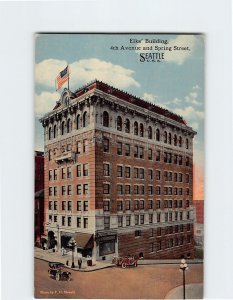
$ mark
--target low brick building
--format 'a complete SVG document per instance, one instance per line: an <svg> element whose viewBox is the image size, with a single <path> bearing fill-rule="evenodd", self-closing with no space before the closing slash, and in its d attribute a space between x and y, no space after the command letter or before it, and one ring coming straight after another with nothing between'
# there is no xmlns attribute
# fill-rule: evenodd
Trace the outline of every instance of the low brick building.
<svg viewBox="0 0 233 300"><path fill-rule="evenodd" d="M95 259L110 259L114 256L135 255L150 259L167 258L194 257L193 227L194 223L194 215L192 203L193 187L193 139L196 133L181 117L167 110L117 89L97 80L73 92L65 89L53 110L44 116L41 121L44 128L45 146L45 233L50 248L56 244L59 248L66 247L70 238L75 237L78 251L85 255L90 255Z"/></svg>

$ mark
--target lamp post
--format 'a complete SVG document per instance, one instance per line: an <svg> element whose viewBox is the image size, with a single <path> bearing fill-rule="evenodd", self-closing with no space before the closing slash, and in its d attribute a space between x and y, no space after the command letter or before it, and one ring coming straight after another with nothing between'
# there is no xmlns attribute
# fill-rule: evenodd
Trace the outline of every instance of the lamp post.
<svg viewBox="0 0 233 300"><path fill-rule="evenodd" d="M180 270L183 271L183 299L186 299L185 294L185 272L188 268L188 266L185 259L182 259L181 262L180 266Z"/></svg>
<svg viewBox="0 0 233 300"><path fill-rule="evenodd" d="M74 251L76 244L76 242L74 238L73 239L73 236L69 242L69 246L73 247L72 248L72 263L71 268L75 268L74 261Z"/></svg>
<svg viewBox="0 0 233 300"><path fill-rule="evenodd" d="M57 229L57 249L59 252L60 247L60 243L59 232L59 224L56 225Z"/></svg>

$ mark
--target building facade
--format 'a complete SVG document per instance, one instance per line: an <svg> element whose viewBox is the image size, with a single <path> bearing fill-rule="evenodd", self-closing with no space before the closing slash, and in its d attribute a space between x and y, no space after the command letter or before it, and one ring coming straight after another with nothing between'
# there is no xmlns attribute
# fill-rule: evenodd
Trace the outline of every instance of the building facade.
<svg viewBox="0 0 233 300"><path fill-rule="evenodd" d="M44 153L40 151L35 151L34 155L35 159L35 185L34 206L34 228L35 230L34 235L34 239L35 245L40 246L41 246L41 238L44 233Z"/></svg>
<svg viewBox="0 0 233 300"><path fill-rule="evenodd" d="M56 244L58 248L66 247L70 238L75 237L78 251L85 255L90 255L95 259L109 259L114 256L136 255L147 259L193 257L194 253L193 229L194 223L194 212L192 204L193 186L193 139L196 133L186 123L183 118L169 111L96 80L73 93L65 89L53 110L40 119L44 128L45 152L45 234L50 248Z"/></svg>
<svg viewBox="0 0 233 300"><path fill-rule="evenodd" d="M195 243L197 248L203 249L204 245L204 200L194 200L193 203L194 208L196 213L195 214L196 218L195 219L194 233Z"/></svg>

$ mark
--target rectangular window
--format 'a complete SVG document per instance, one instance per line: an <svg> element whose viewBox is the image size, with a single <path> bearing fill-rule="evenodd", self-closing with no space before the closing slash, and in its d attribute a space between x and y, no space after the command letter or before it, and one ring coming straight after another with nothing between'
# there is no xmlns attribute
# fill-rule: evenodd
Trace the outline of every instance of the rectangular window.
<svg viewBox="0 0 233 300"><path fill-rule="evenodd" d="M54 196L57 196L57 192L58 188L56 187L54 187Z"/></svg>
<svg viewBox="0 0 233 300"><path fill-rule="evenodd" d="M139 158L144 159L144 148L143 147L139 147Z"/></svg>
<svg viewBox="0 0 233 300"><path fill-rule="evenodd" d="M159 213L157 213L157 223L160 223L161 219L161 214Z"/></svg>
<svg viewBox="0 0 233 300"><path fill-rule="evenodd" d="M140 224L144 224L144 215L140 215Z"/></svg>
<svg viewBox="0 0 233 300"><path fill-rule="evenodd" d="M174 154L174 161L173 159L175 165L176 164L178 163L178 155L176 154Z"/></svg>
<svg viewBox="0 0 233 300"><path fill-rule="evenodd" d="M110 176L110 165L105 163L103 165L103 176Z"/></svg>
<svg viewBox="0 0 233 300"><path fill-rule="evenodd" d="M134 194L137 195L139 194L139 186L138 185L134 185Z"/></svg>
<svg viewBox="0 0 233 300"><path fill-rule="evenodd" d="M104 200L106 201L103 201L103 210L105 211L109 211L110 209L110 201L106 200L108 201Z"/></svg>
<svg viewBox="0 0 233 300"><path fill-rule="evenodd" d="M83 220L84 222L84 228L88 228L88 218L84 218Z"/></svg>
<svg viewBox="0 0 233 300"><path fill-rule="evenodd" d="M180 212L180 220L183 220L183 212Z"/></svg>
<svg viewBox="0 0 233 300"><path fill-rule="evenodd" d="M82 189L81 184L78 184L77 187L77 195L81 195Z"/></svg>
<svg viewBox="0 0 233 300"><path fill-rule="evenodd" d="M81 228L81 217L77 217L77 228Z"/></svg>
<svg viewBox="0 0 233 300"><path fill-rule="evenodd" d="M53 188L51 187L49 187L49 196L52 196L53 192L52 194Z"/></svg>
<svg viewBox="0 0 233 300"><path fill-rule="evenodd" d="M88 176L88 164L83 164L83 176Z"/></svg>
<svg viewBox="0 0 233 300"><path fill-rule="evenodd" d="M148 193L149 195L153 195L153 186L149 185L151 186L148 186Z"/></svg>
<svg viewBox="0 0 233 300"><path fill-rule="evenodd" d="M69 178L70 180L71 176L71 167L68 167L67 170L67 178Z"/></svg>
<svg viewBox="0 0 233 300"><path fill-rule="evenodd" d="M65 168L62 168L62 179L66 179L66 173Z"/></svg>
<svg viewBox="0 0 233 300"><path fill-rule="evenodd" d="M182 165L183 163L183 158L180 154L179 156L179 165Z"/></svg>
<svg viewBox="0 0 233 300"><path fill-rule="evenodd" d="M139 225L139 215L135 215L135 225Z"/></svg>
<svg viewBox="0 0 233 300"><path fill-rule="evenodd" d="M84 211L88 211L88 201L84 201L83 204L83 209Z"/></svg>
<svg viewBox="0 0 233 300"><path fill-rule="evenodd" d="M151 160L153 159L152 153L152 149L149 148L148 151L148 159Z"/></svg>
<svg viewBox="0 0 233 300"><path fill-rule="evenodd" d="M82 209L82 202L81 201L77 201L77 211L81 211Z"/></svg>
<svg viewBox="0 0 233 300"><path fill-rule="evenodd" d="M109 194L110 192L110 184L103 184L103 194Z"/></svg>
<svg viewBox="0 0 233 300"><path fill-rule="evenodd" d="M186 174L186 183L189 183L189 174Z"/></svg>
<svg viewBox="0 0 233 300"><path fill-rule="evenodd" d="M77 154L81 154L81 141L78 141L77 144Z"/></svg>
<svg viewBox="0 0 233 300"><path fill-rule="evenodd" d="M168 203L168 207L171 208L172 208L172 200L169 200Z"/></svg>
<svg viewBox="0 0 233 300"><path fill-rule="evenodd" d="M123 202L121 201L117 201L117 211L122 211L123 209Z"/></svg>
<svg viewBox="0 0 233 300"><path fill-rule="evenodd" d="M186 207L189 207L190 205L190 204L189 200L186 200Z"/></svg>
<svg viewBox="0 0 233 300"><path fill-rule="evenodd" d="M140 230L136 230L135 233L135 237L138 237L142 235L142 231Z"/></svg>
<svg viewBox="0 0 233 300"><path fill-rule="evenodd" d="M160 170L156 170L156 180L161 180L161 174Z"/></svg>
<svg viewBox="0 0 233 300"><path fill-rule="evenodd" d="M190 218L190 213L191 212L187 211L186 216L187 220L191 219Z"/></svg>
<svg viewBox="0 0 233 300"><path fill-rule="evenodd" d="M68 217L68 226L71 226L71 217Z"/></svg>
<svg viewBox="0 0 233 300"><path fill-rule="evenodd" d="M174 176L174 181L177 182L178 182L178 175L175 171Z"/></svg>
<svg viewBox="0 0 233 300"><path fill-rule="evenodd" d="M172 212L169 212L169 221L172 221Z"/></svg>
<svg viewBox="0 0 233 300"><path fill-rule="evenodd" d="M122 144L123 143L119 142L117 144L117 153L118 155L122 155Z"/></svg>
<svg viewBox="0 0 233 300"><path fill-rule="evenodd" d="M148 169L148 178L149 180L153 180L153 170L152 169Z"/></svg>
<svg viewBox="0 0 233 300"><path fill-rule="evenodd" d="M83 187L83 194L86 195L88 194L88 184L84 184Z"/></svg>
<svg viewBox="0 0 233 300"><path fill-rule="evenodd" d="M54 201L54 210L57 210L58 206L58 202L56 201Z"/></svg>
<svg viewBox="0 0 233 300"><path fill-rule="evenodd" d="M109 148L110 150L109 145L109 139L108 139L104 137L103 142L103 150L105 153L109 153Z"/></svg>
<svg viewBox="0 0 233 300"><path fill-rule="evenodd" d="M77 177L81 177L81 165L77 165Z"/></svg>
<svg viewBox="0 0 233 300"><path fill-rule="evenodd" d="M165 222L168 222L168 213L166 211L165 216Z"/></svg>
<svg viewBox="0 0 233 300"><path fill-rule="evenodd" d="M130 144L125 144L125 156L130 156Z"/></svg>
<svg viewBox="0 0 233 300"><path fill-rule="evenodd" d="M148 209L153 209L153 200L148 200Z"/></svg>
<svg viewBox="0 0 233 300"><path fill-rule="evenodd" d="M139 168L134 168L134 178L139 178Z"/></svg>
<svg viewBox="0 0 233 300"><path fill-rule="evenodd" d="M62 186L62 195L65 195L66 193L66 186Z"/></svg>
<svg viewBox="0 0 233 300"><path fill-rule="evenodd" d="M65 226L65 216L62 216L62 226Z"/></svg>
<svg viewBox="0 0 233 300"><path fill-rule="evenodd" d="M139 209L139 200L135 200L134 203L134 209L137 210Z"/></svg>
<svg viewBox="0 0 233 300"><path fill-rule="evenodd" d="M183 201L181 200L179 200L179 208L182 208L183 206Z"/></svg>
<svg viewBox="0 0 233 300"><path fill-rule="evenodd" d="M72 186L70 185L68 185L68 195L71 195L72 193Z"/></svg>
<svg viewBox="0 0 233 300"><path fill-rule="evenodd" d="M50 201L49 202L49 210L52 210L52 203L54 202Z"/></svg>
<svg viewBox="0 0 233 300"><path fill-rule="evenodd" d="M153 214L149 214L149 224L152 224L153 222Z"/></svg>
<svg viewBox="0 0 233 300"><path fill-rule="evenodd" d="M88 150L88 140L84 139L86 140L83 140L83 153L87 152Z"/></svg>
<svg viewBox="0 0 233 300"><path fill-rule="evenodd" d="M131 176L131 168L129 167L125 167L125 178L130 178Z"/></svg>
<svg viewBox="0 0 233 300"><path fill-rule="evenodd" d="M141 168L139 170L139 175L140 179L144 179L144 170L145 169Z"/></svg>
<svg viewBox="0 0 233 300"><path fill-rule="evenodd" d="M156 186L156 195L161 195L161 187L160 186Z"/></svg>
<svg viewBox="0 0 233 300"><path fill-rule="evenodd" d="M130 210L131 205L130 204L130 200L126 200L125 203L125 208L126 210Z"/></svg>
<svg viewBox="0 0 233 300"><path fill-rule="evenodd" d="M58 178L58 170L56 169L54 169L54 180L57 180Z"/></svg>
<svg viewBox="0 0 233 300"><path fill-rule="evenodd" d="M186 195L190 195L190 191L189 188L186 188Z"/></svg>
<svg viewBox="0 0 233 300"><path fill-rule="evenodd" d="M162 151L158 150L156 152L156 161L160 161L161 159L161 152Z"/></svg>
<svg viewBox="0 0 233 300"><path fill-rule="evenodd" d="M152 227L149 231L149 237L153 237L154 235L154 229Z"/></svg>
<svg viewBox="0 0 233 300"><path fill-rule="evenodd" d="M161 202L162 201L158 200L156 202L156 208L159 209L161 208Z"/></svg>
<svg viewBox="0 0 233 300"><path fill-rule="evenodd" d="M127 195L131 194L131 185L125 185L125 194Z"/></svg>
<svg viewBox="0 0 233 300"><path fill-rule="evenodd" d="M118 227L122 227L123 225L123 216L118 216Z"/></svg>
<svg viewBox="0 0 233 300"><path fill-rule="evenodd" d="M117 186L117 193L118 195L122 195L123 193L123 185L119 184Z"/></svg>
<svg viewBox="0 0 233 300"><path fill-rule="evenodd" d="M140 209L144 209L144 200L140 200L139 204L140 202Z"/></svg>
<svg viewBox="0 0 233 300"><path fill-rule="evenodd" d="M57 222L57 216L55 214L54 218L54 222Z"/></svg>
<svg viewBox="0 0 233 300"><path fill-rule="evenodd" d="M134 145L134 157L137 158L139 157L139 150L137 145Z"/></svg>
<svg viewBox="0 0 233 300"><path fill-rule="evenodd" d="M64 210L65 212L66 208L66 201L62 201L62 210Z"/></svg>
<svg viewBox="0 0 233 300"><path fill-rule="evenodd" d="M117 177L123 177L123 166L117 166Z"/></svg>
<svg viewBox="0 0 233 300"><path fill-rule="evenodd" d="M140 194L143 195L144 195L145 191L144 185L141 185L140 188Z"/></svg>
<svg viewBox="0 0 233 300"><path fill-rule="evenodd" d="M179 195L183 195L183 189L181 188L179 188Z"/></svg>
<svg viewBox="0 0 233 300"><path fill-rule="evenodd" d="M71 211L72 209L72 202L70 201L68 201L68 211Z"/></svg>
<svg viewBox="0 0 233 300"><path fill-rule="evenodd" d="M164 152L164 163L167 163L167 152Z"/></svg>
<svg viewBox="0 0 233 300"><path fill-rule="evenodd" d="M131 224L131 217L132 216L128 215L126 217L126 226L130 226Z"/></svg>
<svg viewBox="0 0 233 300"><path fill-rule="evenodd" d="M110 229L110 217L109 216L105 216L104 219L104 229Z"/></svg>
<svg viewBox="0 0 233 300"><path fill-rule="evenodd" d="M183 182L183 174L181 173L177 174L179 175L179 182Z"/></svg>
<svg viewBox="0 0 233 300"><path fill-rule="evenodd" d="M53 179L52 174L52 170L49 170L49 181L51 181Z"/></svg>

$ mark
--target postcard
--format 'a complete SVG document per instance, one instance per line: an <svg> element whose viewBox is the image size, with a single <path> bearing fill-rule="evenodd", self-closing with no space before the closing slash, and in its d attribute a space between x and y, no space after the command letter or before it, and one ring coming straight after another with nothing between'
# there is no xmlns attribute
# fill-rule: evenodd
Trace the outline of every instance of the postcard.
<svg viewBox="0 0 233 300"><path fill-rule="evenodd" d="M205 92L204 71L205 67L204 56L205 35L201 34L131 33L100 33L52 34L43 33L35 35L35 199L34 276L35 298L86 299L203 299L204 195L204 96Z"/></svg>

